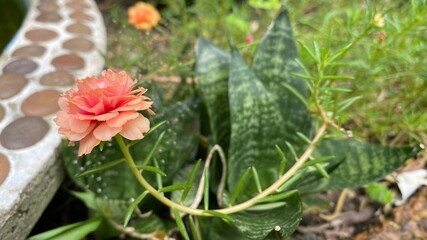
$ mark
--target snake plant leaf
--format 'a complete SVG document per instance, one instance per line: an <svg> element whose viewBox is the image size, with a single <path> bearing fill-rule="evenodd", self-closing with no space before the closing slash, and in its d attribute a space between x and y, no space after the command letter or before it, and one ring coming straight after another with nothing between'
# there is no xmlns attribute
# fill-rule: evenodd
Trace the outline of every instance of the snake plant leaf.
<svg viewBox="0 0 427 240"><path fill-rule="evenodd" d="M284 239L292 233L294 232L302 217L302 204L298 194L294 194L284 200L286 204L280 207L268 210L260 211L245 211L229 215L233 220L233 224L237 226L241 233L247 237L248 239ZM278 234L280 237L276 238Z"/></svg>
<svg viewBox="0 0 427 240"><path fill-rule="evenodd" d="M343 159L341 163L329 174L330 178L317 181L300 187L300 191L307 191L314 192L332 189L353 188L362 186L382 178L394 171L408 159L415 156L421 149L418 147L400 147L402 148L384 146L348 139L332 139L321 142L314 153L315 156L335 156L336 159Z"/></svg>
<svg viewBox="0 0 427 240"><path fill-rule="evenodd" d="M275 149L275 144L283 147L285 134L284 129L284 122L276 96L268 91L246 64L237 49L233 48L230 67L229 88L231 131L228 166L229 165L228 186L231 193L234 189L247 168L254 166L257 170L261 181L261 186L268 186L278 178L277 168L279 167L281 159Z"/></svg>
<svg viewBox="0 0 427 240"><path fill-rule="evenodd" d="M201 93L203 99L206 105L210 121L210 127L213 134L213 144L217 144L221 146L225 152L227 152L230 136L230 126L228 88L229 67L230 55L224 51L217 47L207 40L203 38L198 38L196 45L196 75L199 81L198 87Z"/></svg>
<svg viewBox="0 0 427 240"><path fill-rule="evenodd" d="M238 228L235 225L227 223L220 218L214 217L210 218L203 217L198 219L199 227L201 235L201 239L224 239L243 240L247 240L248 238L240 232Z"/></svg>
<svg viewBox="0 0 427 240"><path fill-rule="evenodd" d="M304 80L292 75L295 73L303 73L303 71L296 61L299 57L293 35L290 22L286 8L284 6L280 13L273 22L270 28L262 39L254 58L252 68L256 76L264 85L266 89L276 96L278 96L278 100L282 116L285 121L283 122L285 129L283 136L285 140L297 147L296 152L300 155L306 145L298 137L296 133L298 132L310 138L312 134L312 119L310 114L304 103L299 97L307 100L308 96L307 90L307 86Z"/></svg>

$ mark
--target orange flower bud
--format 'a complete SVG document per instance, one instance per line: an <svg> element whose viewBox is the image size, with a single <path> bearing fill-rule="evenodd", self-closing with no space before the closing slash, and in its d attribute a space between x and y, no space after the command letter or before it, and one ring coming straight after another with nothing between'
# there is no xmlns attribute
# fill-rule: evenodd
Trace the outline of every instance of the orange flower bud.
<svg viewBox="0 0 427 240"><path fill-rule="evenodd" d="M160 14L159 13L156 8L149 4L144 2L138 2L133 6L128 9L128 17L129 23L135 27L136 28L142 30L149 31L154 27L157 25L161 18Z"/></svg>

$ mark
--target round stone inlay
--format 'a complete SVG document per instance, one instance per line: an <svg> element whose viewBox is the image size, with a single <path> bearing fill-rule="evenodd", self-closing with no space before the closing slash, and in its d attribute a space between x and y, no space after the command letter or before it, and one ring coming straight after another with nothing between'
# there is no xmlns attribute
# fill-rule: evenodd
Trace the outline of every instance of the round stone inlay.
<svg viewBox="0 0 427 240"><path fill-rule="evenodd" d="M28 116L17 119L6 126L3 130L0 135L0 142L5 148L13 150L18 149L26 148L31 146L35 144L41 140L47 133L49 129L49 125L43 118L34 116Z"/></svg>
<svg viewBox="0 0 427 240"><path fill-rule="evenodd" d="M74 54L66 54L57 57L52 60L52 64L56 69L63 70L77 70L83 68L85 64L83 59L80 57Z"/></svg>
<svg viewBox="0 0 427 240"><path fill-rule="evenodd" d="M53 39L57 37L58 35L57 33L51 30L45 29L35 29L28 31L25 33L25 37L30 40L38 42L39 41L48 41Z"/></svg>
<svg viewBox="0 0 427 240"><path fill-rule="evenodd" d="M40 82L42 85L51 86L69 86L74 84L74 77L70 73L63 71L53 71L55 72L48 73L42 76L40 80Z"/></svg>
<svg viewBox="0 0 427 240"><path fill-rule="evenodd" d="M37 7L38 10L42 12L56 12L60 9L58 9L58 5L54 2L41 2Z"/></svg>
<svg viewBox="0 0 427 240"><path fill-rule="evenodd" d="M90 35L92 31L91 30L89 27L81 23L76 23L69 25L66 29L69 33L80 34L85 34Z"/></svg>
<svg viewBox="0 0 427 240"><path fill-rule="evenodd" d="M84 38L72 38L74 39L67 40L67 41L63 43L63 47L66 49L73 51L78 51L85 52L89 51L93 49L94 45L91 41Z"/></svg>
<svg viewBox="0 0 427 240"><path fill-rule="evenodd" d="M62 18L60 15L55 12L42 12L36 17L36 21L43 22L58 22L63 19Z"/></svg>
<svg viewBox="0 0 427 240"><path fill-rule="evenodd" d="M38 64L31 60L26 58L21 58L13 61L4 66L3 71L5 73L13 73L22 74L24 75L32 72L37 69L38 65Z"/></svg>
<svg viewBox="0 0 427 240"><path fill-rule="evenodd" d="M1 105L0 106L0 123L4 117L5 113L4 107Z"/></svg>
<svg viewBox="0 0 427 240"><path fill-rule="evenodd" d="M81 11L77 11L73 13L69 16L73 19L78 21L82 21L86 20L87 21L91 21L95 19L91 16Z"/></svg>
<svg viewBox="0 0 427 240"><path fill-rule="evenodd" d="M28 81L27 80L24 76L18 74L10 73L7 73L0 75L0 99L6 99L11 97L19 93L26 85Z"/></svg>
<svg viewBox="0 0 427 240"><path fill-rule="evenodd" d="M10 164L8 160L4 155L0 153L0 185L2 184L8 175L10 170Z"/></svg>
<svg viewBox="0 0 427 240"><path fill-rule="evenodd" d="M29 46L24 46L19 48L15 50L12 54L13 57L38 57L42 56L45 52L46 50L44 47L36 45L27 45Z"/></svg>
<svg viewBox="0 0 427 240"><path fill-rule="evenodd" d="M43 90L38 92L34 93L24 100L21 106L21 109L24 114L28 116L46 116L54 113L59 110L58 99L61 93L55 90Z"/></svg>
<svg viewBox="0 0 427 240"><path fill-rule="evenodd" d="M89 7L85 2L81 1L74 0L76 1L71 1L66 4L66 6L72 9L78 10L83 9Z"/></svg>

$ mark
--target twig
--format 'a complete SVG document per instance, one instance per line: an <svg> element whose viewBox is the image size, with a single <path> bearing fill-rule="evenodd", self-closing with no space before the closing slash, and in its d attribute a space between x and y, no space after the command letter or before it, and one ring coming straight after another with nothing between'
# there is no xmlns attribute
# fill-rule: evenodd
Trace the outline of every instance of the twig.
<svg viewBox="0 0 427 240"><path fill-rule="evenodd" d="M338 217L342 210L347 196L349 192L349 190L347 189L343 189L338 199L335 209L333 213L329 215L322 214L318 215L323 219L327 221L332 221Z"/></svg>
<svg viewBox="0 0 427 240"><path fill-rule="evenodd" d="M154 240L172 240L171 238L167 238L169 237L165 234L167 236L161 236L163 237L159 238L156 236L161 235L158 231L156 231L152 233L144 234L145 233L140 233L133 227L124 227L121 225L110 219L108 219L109 223L117 230L124 234L129 236L133 238L147 240L145 239Z"/></svg>
<svg viewBox="0 0 427 240"><path fill-rule="evenodd" d="M203 173L200 180L198 189L194 200L190 207L193 208L197 208L202 200L204 188L205 178L205 171L210 165L213 155L214 152L218 152L222 165L222 169L223 169L221 177L219 187L218 185L217 199L219 206L222 206L223 201L222 200L223 192L224 192L227 169L227 165L226 160L224 153L222 149L219 145L215 144L210 151L205 162L205 164L203 169Z"/></svg>

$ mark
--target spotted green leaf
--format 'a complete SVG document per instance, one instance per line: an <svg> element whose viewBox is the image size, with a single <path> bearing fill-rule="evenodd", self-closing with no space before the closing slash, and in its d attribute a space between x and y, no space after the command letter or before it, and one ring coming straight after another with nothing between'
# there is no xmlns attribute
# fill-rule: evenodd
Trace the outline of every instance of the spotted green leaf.
<svg viewBox="0 0 427 240"><path fill-rule="evenodd" d="M298 225L302 216L302 205L298 194L293 194L293 195L285 199L285 204L280 207L263 211L245 211L230 215L233 220L233 224L238 228L241 233L249 239L284 239L292 233Z"/></svg>
<svg viewBox="0 0 427 240"><path fill-rule="evenodd" d="M280 106L277 100L277 96L268 91L246 64L240 55L237 49L233 48L230 69L229 88L230 108L231 130L231 137L228 163L229 167L228 184L230 192L233 192L239 180L247 168L254 166L257 169L262 186L268 186L277 179L278 175L277 169L280 165L281 157L276 153L275 145L282 146L284 145L285 132L284 125L285 120L280 112Z"/></svg>
<svg viewBox="0 0 427 240"><path fill-rule="evenodd" d="M321 191L331 189L354 188L359 187L382 178L394 171L400 166L409 158L413 157L421 150L417 146L416 148L410 147L398 148L383 146L347 139L337 139L335 140L325 140L318 146L315 155L318 156L334 156L336 160L343 159L339 165L329 174L329 179L320 179L300 187L301 190L308 191Z"/></svg>
<svg viewBox="0 0 427 240"><path fill-rule="evenodd" d="M307 87L304 80L293 75L296 73L303 73L303 69L296 63L299 57L293 35L290 22L286 8L284 6L280 13L273 22L262 40L254 57L252 68L255 74L259 80L271 94L275 96L279 105L280 112L284 120L282 123L285 129L283 133L283 139L294 145L299 155L304 149L305 145L302 140L297 137L297 131L306 136L310 137L312 133L312 120L309 112L304 103L308 99Z"/></svg>
<svg viewBox="0 0 427 240"><path fill-rule="evenodd" d="M210 121L210 126L214 140L213 144L219 144L226 153L228 148L230 135L229 105L228 94L228 85L229 69L230 55L203 38L198 38L196 46L196 74L199 81L198 87L201 93L203 99L206 105Z"/></svg>

